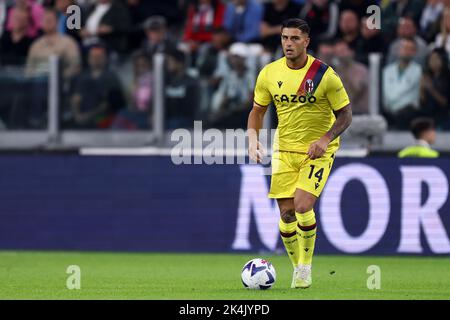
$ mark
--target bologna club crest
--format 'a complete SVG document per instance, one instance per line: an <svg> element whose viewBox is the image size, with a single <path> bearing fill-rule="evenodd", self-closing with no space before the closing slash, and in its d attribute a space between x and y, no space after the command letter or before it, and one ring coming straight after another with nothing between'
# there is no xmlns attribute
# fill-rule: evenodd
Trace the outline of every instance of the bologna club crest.
<svg viewBox="0 0 450 320"><path fill-rule="evenodd" d="M312 94L314 90L314 85L313 80L309 79L307 79L305 83L305 90L308 96Z"/></svg>

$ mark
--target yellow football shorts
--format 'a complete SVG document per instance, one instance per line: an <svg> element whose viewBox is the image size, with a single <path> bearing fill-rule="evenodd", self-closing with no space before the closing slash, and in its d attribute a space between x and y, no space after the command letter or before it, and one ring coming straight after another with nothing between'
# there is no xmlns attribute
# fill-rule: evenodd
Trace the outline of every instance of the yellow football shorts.
<svg viewBox="0 0 450 320"><path fill-rule="evenodd" d="M269 198L281 199L282 198L293 198L296 189L301 189L319 197L326 183L335 158L334 154L326 154L320 158L312 160L304 153L281 151L275 151L272 156L272 168L271 185L269 194Z"/></svg>

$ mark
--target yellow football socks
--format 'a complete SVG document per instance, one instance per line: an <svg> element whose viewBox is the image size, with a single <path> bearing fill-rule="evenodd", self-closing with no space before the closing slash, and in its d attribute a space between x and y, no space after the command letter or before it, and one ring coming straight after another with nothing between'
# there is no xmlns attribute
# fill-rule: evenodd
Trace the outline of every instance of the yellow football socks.
<svg viewBox="0 0 450 320"><path fill-rule="evenodd" d="M279 227L281 238L283 242L289 257L292 263L294 268L296 268L298 264L299 256L299 249L297 235L296 231L297 225L297 221L289 223L284 222L280 219L279 223Z"/></svg>
<svg viewBox="0 0 450 320"><path fill-rule="evenodd" d="M296 212L297 224L297 236L299 247L299 264L307 265L311 265L314 249L316 237L316 225L315 214L313 210L301 214Z"/></svg>

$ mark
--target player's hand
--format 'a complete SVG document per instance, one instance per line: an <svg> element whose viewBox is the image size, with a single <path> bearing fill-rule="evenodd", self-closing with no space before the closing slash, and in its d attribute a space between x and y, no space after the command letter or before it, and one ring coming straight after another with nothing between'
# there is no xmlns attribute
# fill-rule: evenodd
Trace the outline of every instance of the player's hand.
<svg viewBox="0 0 450 320"><path fill-rule="evenodd" d="M312 160L322 157L325 153L330 142L330 140L327 136L323 136L322 138L315 142L311 144L307 153L308 157Z"/></svg>
<svg viewBox="0 0 450 320"><path fill-rule="evenodd" d="M250 159L258 163L262 163L262 159L265 154L265 150L261 143L258 141L255 143L251 143L249 146L249 155Z"/></svg>

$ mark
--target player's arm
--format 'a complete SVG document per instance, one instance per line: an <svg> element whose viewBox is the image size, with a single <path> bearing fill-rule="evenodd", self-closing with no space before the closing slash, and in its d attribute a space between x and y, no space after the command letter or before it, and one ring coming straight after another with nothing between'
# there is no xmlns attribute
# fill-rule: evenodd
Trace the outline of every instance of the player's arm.
<svg viewBox="0 0 450 320"><path fill-rule="evenodd" d="M264 149L262 145L258 139L259 135L259 131L263 126L263 122L264 116L267 110L267 106L261 106L254 102L253 103L253 107L249 115L248 120L247 131L249 142L249 158L259 163L261 162L264 153Z"/></svg>
<svg viewBox="0 0 450 320"><path fill-rule="evenodd" d="M253 106L248 118L247 132L249 141L249 156L252 160L257 162L261 162L264 151L263 147L258 139L260 130L263 126L263 119L268 107L267 107L272 101L272 97L268 89L267 83L266 78L267 80L267 69L263 68L259 74L256 83L254 93L253 101Z"/></svg>
<svg viewBox="0 0 450 320"><path fill-rule="evenodd" d="M336 119L330 130L323 135L319 140L310 145L308 152L308 155L312 160L323 156L327 149L330 142L331 142L341 135L348 127L351 123L352 119L352 111L349 99L343 84L338 75L332 70L331 71L326 78L326 96L335 115Z"/></svg>
<svg viewBox="0 0 450 320"><path fill-rule="evenodd" d="M332 127L325 135L329 140L329 142L333 141L334 140L342 134L350 125L352 121L352 111L351 104L348 104L347 106L334 112L336 119Z"/></svg>
<svg viewBox="0 0 450 320"><path fill-rule="evenodd" d="M323 156L327 149L330 142L331 142L341 135L350 125L352 121L352 113L351 104L348 105L334 112L336 120L330 130L320 139L311 145L308 152L308 156L312 159L315 159Z"/></svg>

